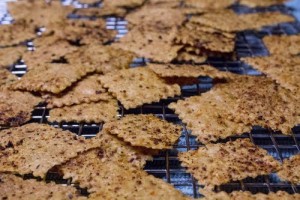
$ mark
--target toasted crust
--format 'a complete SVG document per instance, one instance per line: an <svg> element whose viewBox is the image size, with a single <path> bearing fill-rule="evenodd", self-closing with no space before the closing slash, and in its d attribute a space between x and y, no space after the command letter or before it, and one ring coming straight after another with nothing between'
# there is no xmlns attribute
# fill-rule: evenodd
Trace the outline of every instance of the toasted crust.
<svg viewBox="0 0 300 200"><path fill-rule="evenodd" d="M55 63L55 64L44 63L44 64L38 67L34 68L27 73L18 81L12 86L16 89L38 92L47 92L57 94L61 92L86 75L87 73L95 71L95 67L82 67L81 65L69 64L59 64ZM47 76L43 75L47 74Z"/></svg>
<svg viewBox="0 0 300 200"><path fill-rule="evenodd" d="M168 149L172 148L174 144L178 139L181 134L181 127L177 125L164 121L152 115L126 115L126 116L117 121L112 122L104 124L103 130L111 134L116 135L124 140L134 146L138 146L153 149Z"/></svg>
<svg viewBox="0 0 300 200"><path fill-rule="evenodd" d="M300 154L293 156L288 159L284 160L282 167L282 168L278 173L279 178L285 181L288 181L294 184L300 184Z"/></svg>
<svg viewBox="0 0 300 200"><path fill-rule="evenodd" d="M0 48L0 69L2 68L6 68L13 64L19 60L20 60L22 56L26 51L27 50L26 47L22 46L18 46L16 47Z"/></svg>
<svg viewBox="0 0 300 200"><path fill-rule="evenodd" d="M224 144L209 144L204 147L201 147L197 150L193 150L179 154L179 159L182 163L182 166L187 167L187 171L191 173L199 182L201 184L213 186L227 183L233 181L241 180L248 177L254 178L260 175L265 175L277 171L280 167L280 163L268 154L266 150L262 149L255 145L248 139L239 139L237 140L228 142Z"/></svg>
<svg viewBox="0 0 300 200"><path fill-rule="evenodd" d="M287 55L287 56L291 55L295 55L300 54L300 35L278 36L273 35L271 36L267 36L263 38L263 41L264 43L268 49L271 55Z"/></svg>
<svg viewBox="0 0 300 200"><path fill-rule="evenodd" d="M64 107L51 109L49 114L50 116L48 120L51 122L76 122L95 123L99 123L108 122L113 120L116 119L118 112L117 114L118 108L119 108L116 100L114 99L109 99L111 100L97 102L78 104L80 105L66 106Z"/></svg>
<svg viewBox="0 0 300 200"><path fill-rule="evenodd" d="M0 125L3 126L18 126L30 120L31 116L31 112L34 110L34 106L35 106L42 101L41 98L35 96L27 92L11 91L10 91L6 89L2 89L0 92Z"/></svg>
<svg viewBox="0 0 300 200"><path fill-rule="evenodd" d="M38 124L32 123L20 127L4 130L0 132L0 145L1 149L0 156L0 172L10 172L17 173L22 175L31 173L35 176L40 177L45 177L48 171L55 166L65 162L71 158L76 157L79 153L98 146L98 145L91 142L68 131L64 131L44 124Z"/></svg>
<svg viewBox="0 0 300 200"><path fill-rule="evenodd" d="M48 104L47 107L51 108L75 105L83 103L87 103L96 102L102 100L108 100L112 98L112 96L104 89L102 85L98 79L100 75L96 74L95 75L91 75L85 78L78 82L68 90L58 95L54 95L48 94L43 96Z"/></svg>
<svg viewBox="0 0 300 200"><path fill-rule="evenodd" d="M84 197L79 197L79 195L75 188L71 186L66 186L58 185L54 183L47 183L34 180L24 180L21 178L13 175L5 174L0 174L0 191L1 189L0 198L3 199L22 199L26 200L53 199L87 199Z"/></svg>
<svg viewBox="0 0 300 200"><path fill-rule="evenodd" d="M115 162L105 150L93 150L80 155L66 164L61 168L65 178L72 177L72 181L78 182L81 187L86 187L91 194L89 199L164 199L188 199L188 197L184 197L180 192L176 190L170 185L159 179L157 179L143 171L132 167L131 163L121 162Z"/></svg>
<svg viewBox="0 0 300 200"><path fill-rule="evenodd" d="M156 74L149 69L142 67L138 67L140 68L135 68L120 70L116 72L107 74L99 78L101 82L123 105L127 109L131 108L135 108L144 104L158 101L169 97L173 97L181 93L179 85L176 84L172 85L167 84L164 80L160 79Z"/></svg>

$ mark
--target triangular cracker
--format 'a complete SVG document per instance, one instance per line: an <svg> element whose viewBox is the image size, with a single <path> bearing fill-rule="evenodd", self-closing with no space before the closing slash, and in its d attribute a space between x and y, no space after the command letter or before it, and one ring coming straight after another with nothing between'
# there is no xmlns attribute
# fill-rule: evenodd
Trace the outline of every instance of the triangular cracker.
<svg viewBox="0 0 300 200"><path fill-rule="evenodd" d="M192 150L185 152L179 154L179 159L182 163L182 166L187 167L187 171L191 173L199 182L201 184L213 186L227 183L231 181L235 181L244 179L248 177L254 178L260 175L266 175L276 171L280 168L280 163L267 153L267 151L255 145L248 139L236 139L238 140L228 142L224 144L219 143L217 144L209 144L204 147L201 147L197 150Z"/></svg>
<svg viewBox="0 0 300 200"><path fill-rule="evenodd" d="M281 180L288 181L294 184L300 184L300 154L292 156L289 158L284 160L283 163L282 168L278 173L278 175Z"/></svg>
<svg viewBox="0 0 300 200"><path fill-rule="evenodd" d="M71 186L64 186L53 183L47 183L39 181L33 180L35 179L29 180L24 180L21 178L14 175L8 174L0 174L0 199L25 199L29 200L48 199L87 199L84 197L79 197L79 194L75 188Z"/></svg>
<svg viewBox="0 0 300 200"><path fill-rule="evenodd" d="M41 177L45 177L48 171L53 167L67 161L71 158L76 157L79 153L98 146L98 145L88 141L83 137L77 136L69 131L65 131L43 124L32 123L20 127L4 130L0 132L0 148L2 149L0 153L0 172L10 172L17 173L22 175L31 173L35 176Z"/></svg>
<svg viewBox="0 0 300 200"><path fill-rule="evenodd" d="M51 122L76 122L95 123L99 123L108 122L116 119L118 112L117 112L119 108L116 100L115 99L111 99L106 101L101 101L94 103L85 103L77 105L61 107L62 108L57 108L51 109L49 114L50 116L48 120Z"/></svg>
<svg viewBox="0 0 300 200"><path fill-rule="evenodd" d="M116 135L124 140L134 146L138 146L147 148L152 149L168 149L172 148L175 143L181 135L181 127L177 125L162 120L152 115L144 115L127 115L119 120L117 121L106 123L102 129L110 134Z"/></svg>
<svg viewBox="0 0 300 200"><path fill-rule="evenodd" d="M176 84L172 85L167 84L164 80L159 78L156 74L149 69L144 67L140 67L138 68L134 68L121 70L104 75L99 78L101 82L123 105L126 109L135 108L144 104L149 103L156 102L160 100L165 98L172 97L181 93L179 85Z"/></svg>

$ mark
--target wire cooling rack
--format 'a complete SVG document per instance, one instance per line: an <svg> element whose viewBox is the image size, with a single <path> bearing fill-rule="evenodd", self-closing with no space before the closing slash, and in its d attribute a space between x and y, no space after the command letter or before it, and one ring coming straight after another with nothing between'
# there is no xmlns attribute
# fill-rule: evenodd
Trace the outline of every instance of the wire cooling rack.
<svg viewBox="0 0 300 200"><path fill-rule="evenodd" d="M168 121L181 125L183 128L182 134L178 142L172 150L164 151L155 157L153 161L146 164L145 169L150 174L162 179L171 184L176 188L186 194L196 198L201 196L198 191L201 186L197 182L180 164L177 157L177 152L187 151L191 149L196 149L203 145L196 142L195 138L185 126L178 118L168 107L169 103L188 97L200 94L207 91L213 87L213 83L211 79L206 77L199 78L199 84L191 85L182 87L182 93L181 97L171 98L156 103L144 105L136 109L125 110L120 104L119 116L121 117L128 114L151 113ZM223 141L234 140L237 138L249 138L257 145L267 150L273 156L280 161L300 152L300 126L296 126L293 130L292 136L286 136L276 132L258 127L253 127L252 132L239 136L232 137ZM238 34L236 44L236 48L237 57L262 56L268 55L268 51L260 39L266 35L279 34L290 35L300 33L300 22L296 22L280 24L275 26L266 27L259 31L246 31ZM249 178L237 182L233 182L220 186L215 190L220 191L247 190L254 193L261 192L266 193L272 191L284 190L290 193L300 193L300 185L292 185L286 182L280 181L276 174L256 177L255 179ZM49 112L44 105L38 105L32 113L32 118L30 122L45 123L67 130L79 135L89 138L95 136L102 128L102 124L50 123L47 120ZM206 62L221 70L240 74L255 75L260 75L262 74L249 66L239 61L230 61L221 59L211 58ZM244 6L234 5L233 8L237 13L246 13L268 11L280 11L286 13L296 12L295 10L282 6L275 6L264 9L250 9ZM117 39L128 33L126 27L127 22L120 18L112 18L107 18L107 28L118 30ZM0 24L6 24L11 22L12 18L6 11L4 1L0 1ZM26 73L26 65L21 61L11 67L11 72L20 77ZM46 180L52 180L64 184L71 181L63 180L56 173L49 173ZM70 4L78 8L82 8L87 6L72 0L68 0L63 2L66 5ZM131 66L140 66L145 65L146 60L142 58L137 58ZM33 46L33 43L28 43L29 48ZM82 190L82 194L86 194L86 190Z"/></svg>

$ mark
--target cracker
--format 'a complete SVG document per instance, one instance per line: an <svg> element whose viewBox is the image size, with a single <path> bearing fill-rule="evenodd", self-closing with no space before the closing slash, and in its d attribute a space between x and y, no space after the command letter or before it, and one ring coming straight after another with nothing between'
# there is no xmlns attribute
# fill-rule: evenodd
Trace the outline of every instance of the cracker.
<svg viewBox="0 0 300 200"><path fill-rule="evenodd" d="M242 60L247 63L249 64L256 69L264 73L283 87L290 90L295 94L299 92L300 88L300 58L295 57L293 58L287 58L286 56L276 55L272 55L274 56L266 57L244 58Z"/></svg>
<svg viewBox="0 0 300 200"><path fill-rule="evenodd" d="M14 175L8 174L0 174L0 191L1 189L0 198L3 199L36 199L34 200L41 199L79 199L79 194L75 188L71 186L66 186L58 185L54 183L47 183L39 181L33 180L35 179L29 180L24 180L21 178ZM85 197L80 197L80 199L85 199Z"/></svg>
<svg viewBox="0 0 300 200"><path fill-rule="evenodd" d="M77 105L61 107L62 108L57 108L51 109L49 114L50 116L48 120L48 121L53 122L76 122L81 123L79 122L92 123L99 123L108 122L113 120L116 119L118 112L117 112L119 107L118 106L117 101L113 99L106 101L101 101L94 103L85 103Z"/></svg>
<svg viewBox="0 0 300 200"><path fill-rule="evenodd" d="M0 92L0 126L18 126L30 120L32 111L34 110L34 106L41 102L41 98L35 96L27 92L11 91L3 89Z"/></svg>
<svg viewBox="0 0 300 200"><path fill-rule="evenodd" d="M33 25L37 27L44 27L49 25L49 24L61 22L63 20L67 18L68 14L70 14L73 10L72 6L63 6L60 1L50 1L52 2L48 3L45 1L16 1L12 2L8 2L8 10L9 12L16 21L23 20L24 20L29 24Z"/></svg>
<svg viewBox="0 0 300 200"><path fill-rule="evenodd" d="M158 154L158 151L150 149L148 149L140 147L134 147L118 138L117 136L112 135L108 133L104 130L103 130L95 136L92 140L93 140L101 146L102 150L100 148L98 152L103 151L104 155L102 158L103 161L107 160L120 163L126 163L135 167L141 169L146 165L146 161L152 161L153 157L151 156Z"/></svg>
<svg viewBox="0 0 300 200"><path fill-rule="evenodd" d="M135 55L131 52L116 48L109 46L103 46L93 44L95 45L88 45L79 49L76 51L65 56L69 63L74 64L79 64L85 67L95 68L97 73L106 73L122 69L126 69L130 67Z"/></svg>
<svg viewBox="0 0 300 200"><path fill-rule="evenodd" d="M135 108L144 104L148 103L157 102L161 99L165 99L169 97L173 97L181 94L180 88L177 84L171 85L167 84L164 80L160 79L156 74L149 69L142 67L138 67L140 68L135 68L120 70L119 71L110 73L100 77L100 80L104 87L108 88L108 91L112 93L123 105L127 109L131 108Z"/></svg>
<svg viewBox="0 0 300 200"><path fill-rule="evenodd" d="M9 71L5 69L0 69L0 88L5 88L10 87L11 84L18 80L18 78Z"/></svg>
<svg viewBox="0 0 300 200"><path fill-rule="evenodd" d="M119 8L117 7L126 8L134 8L142 5L145 1L146 0L103 0L103 7L106 8L106 7L111 8Z"/></svg>
<svg viewBox="0 0 300 200"><path fill-rule="evenodd" d="M278 173L278 175L281 180L288 181L294 184L300 184L300 154L296 155L284 160L282 167L282 168Z"/></svg>
<svg viewBox="0 0 300 200"><path fill-rule="evenodd" d="M22 46L16 46L18 47L14 47L0 48L0 68L7 68L21 59L23 54L26 52L26 47Z"/></svg>
<svg viewBox="0 0 300 200"><path fill-rule="evenodd" d="M177 45L173 45L173 40L175 37L177 32L177 28L166 29L156 30L149 30L149 28L139 27L135 27L128 32L118 43L114 43L112 46L133 52L137 54L138 56L148 58L154 61L162 62L164 63L172 61L177 55L177 53L181 48L183 46Z"/></svg>
<svg viewBox="0 0 300 200"><path fill-rule="evenodd" d="M269 194L259 193L253 194L247 191L233 191L232 193L220 192L216 193L212 192L206 192L200 191L205 197L201 199L204 200L242 200L240 199L247 200L270 200L268 199L277 200L287 199L292 200L296 200L300 198L300 194L290 194L284 191L277 191L276 193L272 192L268 193Z"/></svg>
<svg viewBox="0 0 300 200"><path fill-rule="evenodd" d="M99 75L95 74L87 77L83 79L77 83L68 90L64 92L57 95L44 95L45 100L48 104L47 106L48 108L59 107L75 105L83 103L87 103L96 102L102 100L107 100L113 98L106 91L101 84L98 79Z"/></svg>
<svg viewBox="0 0 300 200"><path fill-rule="evenodd" d="M138 146L153 149L168 149L172 148L175 143L178 139L181 134L181 127L177 125L162 120L152 115L139 115L127 115L119 120L114 122L106 123L102 129L110 134L116 135L133 146Z"/></svg>
<svg viewBox="0 0 300 200"><path fill-rule="evenodd" d="M190 65L184 65L164 64L148 64L148 67L161 77L192 77L196 78L202 76L208 76L215 79L226 79L230 78L231 73L225 72L220 71L213 67L209 65L202 65L198 66Z"/></svg>
<svg viewBox="0 0 300 200"><path fill-rule="evenodd" d="M19 44L23 42L25 42L34 38L37 36L33 27L28 25L23 22L16 22L16 23L5 25L1 25L0 28L0 47L6 46L10 46Z"/></svg>
<svg viewBox="0 0 300 200"><path fill-rule="evenodd" d="M144 171L132 167L130 163L125 163L115 162L110 155L105 152L105 150L92 150L80 155L74 159L62 166L61 169L64 175L64 178L68 178L72 177L73 182L78 182L81 187L89 189L88 190L91 194L89 199L146 199L144 200L153 199L172 199L177 200L190 198L184 196L172 186L164 182L163 180L155 178Z"/></svg>
<svg viewBox="0 0 300 200"><path fill-rule="evenodd" d="M186 6L199 8L204 9L223 9L228 7L235 3L236 0L224 0L220 1L210 0L186 0L184 1Z"/></svg>
<svg viewBox="0 0 300 200"><path fill-rule="evenodd" d="M84 4L95 4L99 2L101 2L101 0L77 0L79 3Z"/></svg>
<svg viewBox="0 0 300 200"><path fill-rule="evenodd" d="M276 54L277 55L287 55L287 56L291 55L295 55L300 54L300 33L299 35L295 35L283 36L285 35L279 36L275 35L271 36L267 36L263 38L263 41L270 53L272 55Z"/></svg>
<svg viewBox="0 0 300 200"><path fill-rule="evenodd" d="M63 163L76 156L80 153L92 148L97 147L98 145L70 132L55 128L48 125L32 123L20 127L4 130L0 132L0 145L1 149L0 156L0 172L10 172L17 173L22 175L31 173L35 176L40 177L45 177L48 171L55 166Z"/></svg>
<svg viewBox="0 0 300 200"><path fill-rule="evenodd" d="M91 67L83 67L77 64L62 64L52 63L54 64L45 63L45 64L31 70L27 73L18 81L12 86L16 89L38 92L48 92L52 93L57 94L61 92L67 88L87 74L87 73L95 71L95 68Z"/></svg>
<svg viewBox="0 0 300 200"><path fill-rule="evenodd" d="M267 175L280 169L280 163L271 156L269 155L267 151L255 145L248 139L236 139L238 140L228 142L224 144L219 143L217 144L209 144L204 147L201 147L197 150L193 150L186 152L179 153L179 159L182 163L182 166L187 167L187 171L191 173L199 182L201 184L212 186L224 184L233 181L238 181L250 177L254 178L260 175Z"/></svg>
<svg viewBox="0 0 300 200"><path fill-rule="evenodd" d="M252 8L257 7L268 7L270 6L282 4L288 0L239 0L239 4L245 5Z"/></svg>
<svg viewBox="0 0 300 200"><path fill-rule="evenodd" d="M106 29L106 21L102 19L89 20L87 19L78 19L74 20L68 19L70 20L65 20L58 23L53 24L47 27L47 32L49 33L53 32L52 33L58 37L58 38L67 40L75 43L84 44L103 44L108 42L113 41L117 33L115 30L110 30Z"/></svg>
<svg viewBox="0 0 300 200"><path fill-rule="evenodd" d="M176 58L174 59L180 62L186 62L197 63L197 64L205 62L207 60L207 56L205 55L198 55L183 51L184 52L179 52Z"/></svg>
<svg viewBox="0 0 300 200"><path fill-rule="evenodd" d="M75 14L80 16L95 17L112 16L124 17L126 14L126 9L122 8L99 8L89 7L91 8L86 8L78 9L74 11Z"/></svg>
<svg viewBox="0 0 300 200"><path fill-rule="evenodd" d="M278 86L271 80L267 78L245 76L237 77L228 83L219 85L214 88L210 91L201 95L188 98L169 105L169 108L174 109L182 120L197 138L201 143L207 143L211 141L215 141L226 138L230 136L250 131L252 126L256 125L282 132L284 134L288 135L292 133L292 128L299 123L299 101L288 91ZM264 87L259 86L264 85Z"/></svg>
<svg viewBox="0 0 300 200"><path fill-rule="evenodd" d="M254 13L239 15L234 12L230 10L220 10L214 12L206 13L200 16L193 16L190 21L196 23L215 28L216 29L227 32L233 32L242 31L250 29L259 29L265 26L277 24L279 23L290 22L294 21L294 18L288 15L283 14L278 12L274 12Z"/></svg>

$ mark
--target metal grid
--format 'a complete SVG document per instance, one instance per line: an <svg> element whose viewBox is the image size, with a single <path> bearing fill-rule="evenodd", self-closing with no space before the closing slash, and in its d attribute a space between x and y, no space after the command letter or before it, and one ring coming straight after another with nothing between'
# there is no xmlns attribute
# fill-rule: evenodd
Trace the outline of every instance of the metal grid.
<svg viewBox="0 0 300 200"><path fill-rule="evenodd" d="M187 97L200 94L208 90L213 87L212 79L203 77L198 84L182 87L182 96L161 101L160 102L146 105L136 109L126 110L120 105L119 115L123 116L128 114L151 113L166 120L183 126L183 130L182 135L179 140L174 149L162 152L154 158L153 162L148 162L144 169L149 173L168 182L181 191L186 194L196 198L201 196L198 191L200 187L195 179L181 167L177 157L177 152L187 151L191 149L196 149L203 145L196 142L195 138L186 128L174 113L174 112L167 108L168 104ZM293 128L293 136L287 136L255 126L251 132L241 136L231 137L223 142L240 138L249 138L257 145L267 150L273 156L280 161L300 152L300 126ZM273 34L293 34L300 33L300 22L282 24L275 26L265 28L258 32L248 31L238 34L236 45L236 50L238 58L248 56L264 56L269 54L261 40L262 36ZM230 192L234 190L248 190L255 193L260 192L266 193L271 191L284 190L293 193L300 193L300 185L292 185L288 183L280 181L276 174L272 174L265 176L260 176L254 179L250 178L241 181L229 183L216 188L217 191L225 191ZM240 74L259 75L261 73L238 61L229 61L211 58L208 63L221 70L234 72ZM95 136L102 129L102 124L98 124L52 123L51 125L70 131L88 138ZM116 29L119 33L117 38L121 37L127 32L126 27L126 21L116 18L107 18L107 29ZM40 105L35 108L30 122L47 123L49 112L44 105ZM26 65L21 61L10 68L14 74L20 77L26 72ZM54 180L59 183L69 183L70 181L62 180L56 173L49 173L46 180ZM234 10L240 13L261 11L238 6L234 6ZM9 23L11 18L6 12L0 19L2 24ZM132 66L137 66L144 65L147 60L140 58L135 60ZM272 11L277 10L289 12L289 9L281 6L277 7L270 7ZM78 5L72 1L65 1L66 4ZM86 190L82 190L82 194L87 194ZM29 47L32 47L32 43L29 43Z"/></svg>

